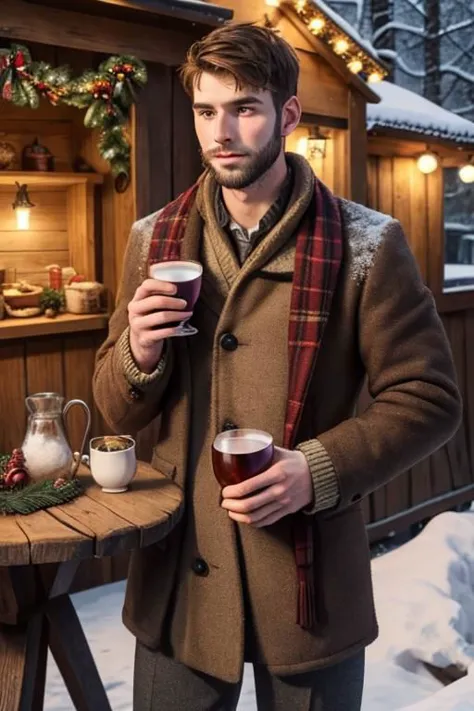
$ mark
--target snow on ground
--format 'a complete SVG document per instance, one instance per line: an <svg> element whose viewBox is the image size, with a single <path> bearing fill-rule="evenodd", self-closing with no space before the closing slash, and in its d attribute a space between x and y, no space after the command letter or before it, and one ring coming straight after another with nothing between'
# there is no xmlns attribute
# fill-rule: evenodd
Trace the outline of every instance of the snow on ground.
<svg viewBox="0 0 474 711"><path fill-rule="evenodd" d="M367 668L362 711L474 711L474 623L474 511L462 513L446 512L438 516L412 541L372 561L375 600L380 629L379 638L367 649ZM121 582L73 595L73 600L107 691L113 711L132 711L132 684L134 639L120 622L125 583ZM73 707L53 660L49 659L44 711L73 711ZM427 662L442 667L454 664L469 672L465 677L445 688L429 674L422 662ZM256 711L252 667L246 664L243 688L238 711Z"/></svg>

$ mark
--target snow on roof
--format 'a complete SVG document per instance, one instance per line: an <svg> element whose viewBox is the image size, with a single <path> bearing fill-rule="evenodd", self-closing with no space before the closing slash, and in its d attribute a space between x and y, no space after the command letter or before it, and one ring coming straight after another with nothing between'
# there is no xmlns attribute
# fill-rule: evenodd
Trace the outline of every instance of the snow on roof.
<svg viewBox="0 0 474 711"><path fill-rule="evenodd" d="M339 26L341 30L357 44L370 56L378 63L381 64L381 60L372 44L361 36L342 16L337 13L323 0L310 0L310 3L320 10L337 25Z"/></svg>
<svg viewBox="0 0 474 711"><path fill-rule="evenodd" d="M474 123L443 108L415 93L399 86L384 81L370 86L380 96L381 102L377 104L368 104L367 109L367 124L369 130L379 127L384 127L402 130L461 143L465 142L474 143Z"/></svg>

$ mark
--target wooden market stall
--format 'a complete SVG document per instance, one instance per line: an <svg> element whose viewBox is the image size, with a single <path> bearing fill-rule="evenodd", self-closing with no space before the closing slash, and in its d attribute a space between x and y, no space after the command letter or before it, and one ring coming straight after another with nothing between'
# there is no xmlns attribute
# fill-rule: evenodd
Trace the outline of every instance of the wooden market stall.
<svg viewBox="0 0 474 711"><path fill-rule="evenodd" d="M16 78L23 81L9 86L8 75L0 93L0 207L0 281L44 286L48 284L47 266L71 267L79 274L106 287L101 312L85 315L67 313L54 319L39 315L32 318L8 317L0 320L0 400L3 416L0 431L0 453L21 445L25 426L25 395L48 390L83 399L92 407L91 380L96 349L105 336L107 313L113 306L127 238L132 221L164 205L195 178L200 164L192 128L192 114L174 70L182 61L189 44L232 15L230 11L210 5L178 0L173 3L106 0L71 0L64 10L64 2L7 0L1 4L0 50L11 50L2 57L4 71L17 70ZM84 127L85 111L66 104L43 89L49 75L35 86L41 97L38 108L18 105L18 94L29 90L21 71L25 58L19 46L27 49L33 61L47 62L53 70L69 64L74 78L93 71L92 90L100 93L98 66L110 56L133 57L145 63L149 81L138 93L137 105L131 107L126 136L131 148L129 185L118 182L99 151L100 129ZM19 229L18 211L11 208L19 193L17 184L26 186L31 206L29 229ZM77 447L82 423L72 415L70 425L72 443ZM92 433L99 433L105 427L94 409Z"/></svg>
<svg viewBox="0 0 474 711"><path fill-rule="evenodd" d="M68 64L74 79L92 71L91 85L100 98L100 86L95 87L99 65L113 56L144 62L148 77L146 85L137 91L137 103L131 107L125 133L131 149L129 181L112 175L111 163L103 158L99 149L100 127L84 127L85 111L66 104L55 96L42 97L37 108L16 105L14 98L28 90L28 77L17 75L22 85L3 82L0 93L0 281L44 286L49 284L48 265L57 264L61 269L70 267L87 279L105 285L100 312L83 315L66 313L55 318L10 316L0 319L0 454L22 445L26 423L25 396L36 392L55 391L69 398L82 398L92 410L92 435L106 433L106 427L92 401L92 376L96 350L106 335L108 315L113 308L127 238L133 221L159 208L189 185L200 171L200 161L192 125L192 111L175 73L191 43L231 16L230 10L190 0L141 2L133 0L71 0L67 3L49 0L5 0L1 4L0 41L0 70L24 70L24 47L34 62L47 62L54 71ZM81 587L124 575L126 568L109 559L94 569L82 570ZM31 206L28 229L20 229L19 212L11 208L19 193L17 184L26 186ZM84 425L81 413L72 412L67 421L72 449L79 449ZM36 87L41 95L51 76L45 73Z"/></svg>
<svg viewBox="0 0 474 711"><path fill-rule="evenodd" d="M451 343L464 405L464 419L461 428L453 439L436 453L374 494L367 503L366 513L372 539L406 529L409 524L421 521L442 511L474 499L474 380L470 364L474 349L474 258L471 247L474 230L474 167L470 164L474 150L474 124L400 87L384 82L374 87L382 101L368 108L368 205L400 220L404 228L426 284L433 292L439 312Z"/></svg>

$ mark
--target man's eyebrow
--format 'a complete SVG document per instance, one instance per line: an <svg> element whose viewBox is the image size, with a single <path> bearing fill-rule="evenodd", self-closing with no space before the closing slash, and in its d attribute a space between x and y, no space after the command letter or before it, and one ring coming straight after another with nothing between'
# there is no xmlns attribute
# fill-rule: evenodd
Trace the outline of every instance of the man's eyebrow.
<svg viewBox="0 0 474 711"><path fill-rule="evenodd" d="M246 106L254 104L262 105L263 101L257 97L250 95L251 96L246 96L227 102L223 104L224 107L237 108L241 106ZM193 109L202 109L211 110L215 107L212 104L204 102L193 102Z"/></svg>

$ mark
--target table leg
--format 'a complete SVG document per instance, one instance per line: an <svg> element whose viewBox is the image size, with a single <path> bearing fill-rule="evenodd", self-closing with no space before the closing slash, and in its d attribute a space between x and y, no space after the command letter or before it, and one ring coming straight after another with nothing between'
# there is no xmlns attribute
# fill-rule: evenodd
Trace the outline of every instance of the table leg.
<svg viewBox="0 0 474 711"><path fill-rule="evenodd" d="M66 686L77 711L112 711L81 625L74 607L68 595L64 595L49 602L46 612L50 626L49 635L49 645L57 665L65 682Z"/></svg>
<svg viewBox="0 0 474 711"><path fill-rule="evenodd" d="M47 652L47 623L42 613L38 612L32 616L28 622L17 625L0 625L0 711L41 711L43 705Z"/></svg>
<svg viewBox="0 0 474 711"><path fill-rule="evenodd" d="M112 711L81 625L68 593L78 561L71 561L55 566L38 566L27 588L28 594L25 599L25 587L20 573L25 572L13 567L9 569L10 598L0 606L1 616L5 623L0 623L0 711L43 711L48 645L60 670L76 711ZM32 566L29 571L34 572Z"/></svg>

